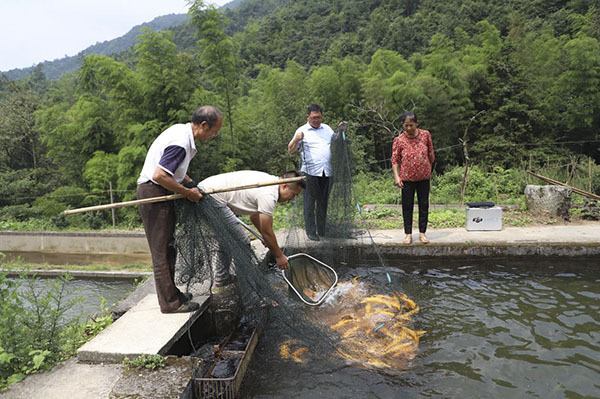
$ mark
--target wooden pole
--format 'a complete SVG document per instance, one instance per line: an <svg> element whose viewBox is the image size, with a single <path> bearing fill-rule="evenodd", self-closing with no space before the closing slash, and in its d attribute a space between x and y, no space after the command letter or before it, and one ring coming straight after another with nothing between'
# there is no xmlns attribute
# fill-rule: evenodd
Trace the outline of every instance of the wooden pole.
<svg viewBox="0 0 600 399"><path fill-rule="evenodd" d="M529 168L527 169L532 170L532 156L533 155L529 154L529 164L528 162ZM527 183L528 185L530 182L530 180L528 176Z"/></svg>
<svg viewBox="0 0 600 399"><path fill-rule="evenodd" d="M600 195L596 195L596 194L579 189L565 184L551 179L537 174L533 172L528 170L527 173L551 184L556 185L562 186L566 187L570 189L574 192L587 197L595 199L600 200Z"/></svg>
<svg viewBox="0 0 600 399"><path fill-rule="evenodd" d="M91 211L103 210L131 206L160 202L184 198L184 196L180 194L173 194L164 196L155 197L138 200L127 201L118 203L101 205L75 209L71 210L65 210L63 214L69 215ZM289 183L297 182L307 179L303 176L290 178L280 179L273 181L269 181L250 184L239 186L205 190L204 193L208 195L222 192L226 192L242 190Z"/></svg>
<svg viewBox="0 0 600 399"><path fill-rule="evenodd" d="M111 204L114 204L112 187L112 182L109 181L109 185L110 199ZM113 208L111 209L112 217L113 229L117 228L116 227L115 213L115 209Z"/></svg>
<svg viewBox="0 0 600 399"><path fill-rule="evenodd" d="M589 180L588 191L591 192L592 190L592 169L592 159L591 157L587 160L589 160L588 165L588 170Z"/></svg>
<svg viewBox="0 0 600 399"><path fill-rule="evenodd" d="M570 162L571 160L570 169L568 165L567 169L568 173L568 177L566 183L564 184L569 185L570 185L572 180L574 179L576 174L578 162L579 160L579 156L570 156Z"/></svg>
<svg viewBox="0 0 600 399"><path fill-rule="evenodd" d="M459 141L462 145L463 149L463 155L465 162L465 169L462 182L460 194L461 194L461 203L464 203L464 196L466 191L468 178L469 164L470 159L469 158L468 150L467 146L468 138L468 130L471 124L478 116L480 114L485 111L480 111L470 118L469 122L465 128L464 134L462 139L459 139Z"/></svg>

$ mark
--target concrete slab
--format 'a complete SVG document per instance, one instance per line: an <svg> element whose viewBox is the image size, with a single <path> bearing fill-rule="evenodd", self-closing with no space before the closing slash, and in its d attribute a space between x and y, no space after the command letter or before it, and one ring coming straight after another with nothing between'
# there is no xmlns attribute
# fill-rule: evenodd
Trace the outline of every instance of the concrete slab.
<svg viewBox="0 0 600 399"><path fill-rule="evenodd" d="M78 363L74 357L46 372L28 376L25 381L13 385L5 392L0 394L1 399L16 399L33 398L56 399L74 398L81 399L108 399L113 387L122 375L122 366L114 364L108 365Z"/></svg>
<svg viewBox="0 0 600 399"><path fill-rule="evenodd" d="M499 231L468 231L463 228L453 228L429 230L427 235L431 242L427 244L419 243L418 231L413 231L413 243L407 246L402 243L405 235L402 229L364 231L363 234L353 239L328 239L316 242L309 240L301 233L296 247L290 248L292 253L296 252L319 253L320 247L330 247L333 242L341 250L358 251L362 253L373 251L373 241L381 255L417 257L450 257L487 256L546 256L591 257L600 256L600 223L594 222L589 224L575 225L516 227L506 227ZM285 240L285 233L278 233L278 240Z"/></svg>
<svg viewBox="0 0 600 399"><path fill-rule="evenodd" d="M155 354L166 355L171 346L186 332L188 328L201 314L208 305L208 296L194 297L194 301L201 304L200 310L190 313L163 314L160 311L156 294L149 294L110 326L104 330L93 339L84 345L78 350L77 357L80 362L99 363L120 363L126 357L133 358L145 354Z"/></svg>
<svg viewBox="0 0 600 399"><path fill-rule="evenodd" d="M468 231L463 228L436 229L428 231L427 235L432 244L469 244L473 245L485 243L501 243L508 244L531 243L543 243L572 244L593 243L600 244L600 223L575 226L554 226L514 227L506 227L499 231ZM401 230L372 230L371 234L377 244L390 244L401 245L405 233ZM413 245L423 245L418 240L418 232L413 232ZM360 239L367 240L368 236L362 235Z"/></svg>
<svg viewBox="0 0 600 399"><path fill-rule="evenodd" d="M139 398L148 399L180 399L192 377L192 360L188 357L180 357L168 356L165 361L165 367L154 370L142 369L124 370L120 378L114 385L110 394L111 399Z"/></svg>

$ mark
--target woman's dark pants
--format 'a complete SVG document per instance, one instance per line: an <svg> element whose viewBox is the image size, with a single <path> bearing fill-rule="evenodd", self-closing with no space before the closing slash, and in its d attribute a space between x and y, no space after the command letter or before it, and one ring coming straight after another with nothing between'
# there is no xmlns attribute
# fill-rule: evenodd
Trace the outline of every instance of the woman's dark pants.
<svg viewBox="0 0 600 399"><path fill-rule="evenodd" d="M404 230L405 234L412 234L413 213L414 205L414 195L417 194L419 218L419 232L424 233L426 232L428 221L429 195L430 187L430 179L415 182L407 181L403 181L402 196L402 206L404 226Z"/></svg>

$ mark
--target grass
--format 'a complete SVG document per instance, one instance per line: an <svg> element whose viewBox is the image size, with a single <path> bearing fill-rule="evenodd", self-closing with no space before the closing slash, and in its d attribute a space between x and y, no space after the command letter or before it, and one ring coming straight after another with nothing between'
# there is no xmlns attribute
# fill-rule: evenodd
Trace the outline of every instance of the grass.
<svg viewBox="0 0 600 399"><path fill-rule="evenodd" d="M403 220L401 210L397 207L390 207L378 206L373 210L363 213L363 217L359 224L360 227L373 229L403 229ZM533 215L525 209L520 207L503 210L502 222L504 227L523 227L539 225L558 225L566 223L561 217L539 216ZM464 208L448 207L442 208L430 209L428 227L430 229L459 228L464 227L466 223L466 212ZM581 209L577 208L571 208L570 213L572 224L580 221ZM418 227L418 211L415 209L413 216L413 227Z"/></svg>

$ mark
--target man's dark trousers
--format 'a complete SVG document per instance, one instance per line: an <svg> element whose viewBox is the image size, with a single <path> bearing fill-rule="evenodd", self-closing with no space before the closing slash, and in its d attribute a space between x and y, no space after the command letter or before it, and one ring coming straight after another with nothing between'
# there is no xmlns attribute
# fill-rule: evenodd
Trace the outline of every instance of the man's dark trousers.
<svg viewBox="0 0 600 399"><path fill-rule="evenodd" d="M307 235L315 235L324 236L326 233L326 225L328 202L332 182L330 177L324 177L306 175L306 188L304 191L304 215L305 227ZM315 221L315 207L316 209L316 224Z"/></svg>
<svg viewBox="0 0 600 399"><path fill-rule="evenodd" d="M176 250L174 246L175 216L175 210L173 200L139 205L140 212L151 253L156 291L161 312L171 312L179 308L182 303L180 290L176 286L174 282L176 255ZM173 193L159 185L150 182L138 185L136 196L140 199L168 195Z"/></svg>

